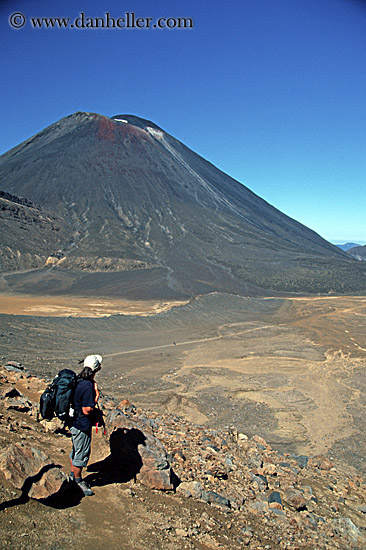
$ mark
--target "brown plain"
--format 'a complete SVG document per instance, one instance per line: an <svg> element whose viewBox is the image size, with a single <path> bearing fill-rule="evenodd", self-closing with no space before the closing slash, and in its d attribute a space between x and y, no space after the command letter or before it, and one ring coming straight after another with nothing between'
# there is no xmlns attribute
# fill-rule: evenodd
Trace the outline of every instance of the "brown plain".
<svg viewBox="0 0 366 550"><path fill-rule="evenodd" d="M156 301L137 301L122 299L95 298L95 299L79 297L51 296L18 295L1 293L0 296L0 313L18 315L22 315L62 317L68 316L79 317L100 317L118 314L131 315L152 315L186 303L185 301L170 302Z"/></svg>

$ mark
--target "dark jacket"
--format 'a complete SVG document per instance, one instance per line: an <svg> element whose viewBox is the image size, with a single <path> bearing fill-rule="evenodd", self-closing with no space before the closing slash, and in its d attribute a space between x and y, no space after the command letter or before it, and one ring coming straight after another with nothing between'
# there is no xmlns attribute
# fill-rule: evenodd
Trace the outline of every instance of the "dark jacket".
<svg viewBox="0 0 366 550"><path fill-rule="evenodd" d="M82 407L90 407L94 408L96 404L95 401L96 395L93 382L89 380L79 380L77 383L74 396L74 401L76 416L76 418L73 424L74 427L84 432L89 433L91 432L92 422L92 411L87 417L82 411Z"/></svg>

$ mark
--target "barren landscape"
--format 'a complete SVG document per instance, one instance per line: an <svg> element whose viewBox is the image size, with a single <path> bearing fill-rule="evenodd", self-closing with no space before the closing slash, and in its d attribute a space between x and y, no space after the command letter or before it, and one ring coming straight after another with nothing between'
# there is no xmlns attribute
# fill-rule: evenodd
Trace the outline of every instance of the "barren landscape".
<svg viewBox="0 0 366 550"><path fill-rule="evenodd" d="M0 147L0 550L65 550L88 547L101 550L366 550L366 350L365 131L365 2L301 1L229 2L224 10L218 3L186 2L169 12L172 2L108 2L108 13L100 1L79 2L18 2L1 2L3 48L2 124Z"/></svg>
<svg viewBox="0 0 366 550"><path fill-rule="evenodd" d="M243 546L256 550L318 550L364 548L366 527L365 442L365 364L366 266L260 198L152 122L132 115L107 116L79 111L55 123L1 156L0 174L4 187L0 194L0 216L3 232L0 262L0 457L2 471L0 528L4 547L65 549L75 545L134 550L241 550ZM80 370L79 361L92 352L104 356L98 382L108 431L93 438L91 462L85 474L96 495L84 500L67 480L70 434L56 421L41 420L39 409L39 395L63 367Z"/></svg>
<svg viewBox="0 0 366 550"><path fill-rule="evenodd" d="M34 373L51 380L62 366L78 370L77 361L91 351L101 353L104 359L100 383L105 392L118 398L127 398L137 405L163 412L174 412L192 421L215 429L234 425L249 435L260 434L277 450L308 454L327 453L331 458L365 473L365 443L364 439L365 411L366 297L248 298L215 293L176 307L177 303L136 303L117 300L97 300L61 298L1 296L2 310L9 314L1 314L1 337L2 361L15 360L24 364ZM9 315L12 306L14 313L28 313L24 315Z"/></svg>

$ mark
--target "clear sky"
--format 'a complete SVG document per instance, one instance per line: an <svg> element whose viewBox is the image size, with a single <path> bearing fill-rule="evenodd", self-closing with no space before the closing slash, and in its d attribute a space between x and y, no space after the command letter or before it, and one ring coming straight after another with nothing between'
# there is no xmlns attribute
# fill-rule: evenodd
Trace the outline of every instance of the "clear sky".
<svg viewBox="0 0 366 550"><path fill-rule="evenodd" d="M311 228L332 242L366 242L366 1L360 0L146 0L0 0L1 106L0 154L61 118L79 110L95 112L110 116L117 114L134 114L151 120L283 212ZM148 28L75 28L82 11L85 24L92 17L126 18L125 14L134 12L137 18L151 18ZM70 17L69 28L32 28L31 17ZM192 18L193 28L152 28L159 18ZM9 18L14 12L25 15L25 26L18 29L10 27ZM22 18L18 15L12 19L14 25L22 25Z"/></svg>

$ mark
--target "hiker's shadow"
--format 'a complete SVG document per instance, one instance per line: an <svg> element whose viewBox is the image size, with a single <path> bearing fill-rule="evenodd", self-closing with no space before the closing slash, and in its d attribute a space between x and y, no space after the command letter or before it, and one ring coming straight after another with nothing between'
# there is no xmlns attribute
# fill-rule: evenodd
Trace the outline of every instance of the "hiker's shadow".
<svg viewBox="0 0 366 550"><path fill-rule="evenodd" d="M92 464L87 468L87 472L93 472L84 478L92 486L101 486L117 482L124 483L136 478L143 464L143 462L138 450L139 445L145 445L146 437L141 431L135 428L130 429L118 428L110 434L110 455L103 460ZM78 505L84 496L82 492L75 483L65 480L58 492L45 499L39 499L39 501L48 506L53 508L60 509L70 508ZM21 490L21 494L19 497L0 504L0 511L22 504L26 503L30 500L29 493L30 489L35 482L40 481L44 474L55 465L51 464L42 468L39 473L26 479ZM55 467L62 467L58 465Z"/></svg>
<svg viewBox="0 0 366 550"><path fill-rule="evenodd" d="M48 498L38 499L41 503L54 508L62 509L72 507L77 505L80 503L82 496L80 490L77 490L65 480L58 492ZM18 497L2 503L0 505L0 511L20 505L25 504L30 500L29 492L33 484L40 481L47 472L48 471L54 468L61 468L61 465L50 464L43 467L37 474L30 476L25 480L21 489L21 495Z"/></svg>
<svg viewBox="0 0 366 550"><path fill-rule="evenodd" d="M124 428L118 428L111 433L109 442L110 444L110 455L101 461L88 465L87 472L94 472L85 478L93 486L101 486L113 483L124 483L136 478L143 464L142 459L138 450L139 445L145 445L146 437L139 429L135 428L128 429Z"/></svg>

